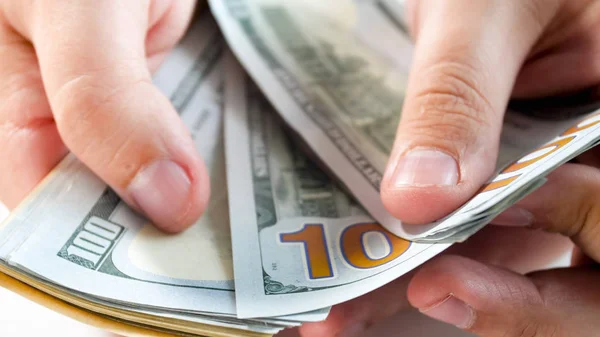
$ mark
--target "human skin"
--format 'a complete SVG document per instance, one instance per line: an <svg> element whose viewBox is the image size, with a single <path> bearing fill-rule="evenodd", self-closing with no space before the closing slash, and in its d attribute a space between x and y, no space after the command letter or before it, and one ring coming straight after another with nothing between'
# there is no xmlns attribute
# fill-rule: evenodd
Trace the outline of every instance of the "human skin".
<svg viewBox="0 0 600 337"><path fill-rule="evenodd" d="M195 0L68 1L52 0L5 0L0 5L0 157L5 159L0 167L0 199L12 209L70 151L116 191L127 203L150 218L157 227L171 233L182 231L196 221L206 207L210 189L207 173L186 129L170 103L151 82L151 74L183 34L192 16ZM567 94L599 86L600 74L600 2L593 0L412 0L407 3L408 21L416 46L406 98L395 144L381 188L383 203L391 213L406 223L418 225L443 217L469 199L494 172L503 115L510 98L528 99ZM590 267L521 275L534 269L546 257L568 248L568 241L558 235L544 235L520 228L489 228L454 251L464 257L445 254L417 271L365 296L336 307L326 322L304 325L299 332L306 336L328 336L358 334L367 326L408 306L404 293L409 281L407 300L428 315L485 336L554 336L589 335L600 307L600 293L595 288L600 276ZM495 221L499 224L525 227L534 226L574 239L581 252L598 261L600 248L598 156L592 151L580 157L580 164L566 164L551 175L548 184ZM539 256L525 255L534 247ZM476 261L463 256L476 256Z"/></svg>

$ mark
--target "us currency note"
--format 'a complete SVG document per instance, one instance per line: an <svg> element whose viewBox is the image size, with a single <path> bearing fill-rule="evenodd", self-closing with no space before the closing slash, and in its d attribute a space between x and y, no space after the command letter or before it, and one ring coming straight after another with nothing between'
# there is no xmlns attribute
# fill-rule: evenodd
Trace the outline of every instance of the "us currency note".
<svg viewBox="0 0 600 337"><path fill-rule="evenodd" d="M351 198L332 180L306 157L291 140L273 108L261 92L233 59L226 68L225 104L226 124L225 135L230 214L236 288L236 304L238 317L245 318L279 315L312 310L325 306L330 306L357 297L381 286L406 273L447 248L449 244L419 244L400 239L380 226L360 205Z"/></svg>
<svg viewBox="0 0 600 337"><path fill-rule="evenodd" d="M302 138L337 177L376 219L400 237L421 242L452 242L464 240L505 208L543 184L545 174L597 142L600 129L590 112L559 120L544 120L531 115L509 111L504 125L496 174L476 196L451 215L433 223L420 226L403 225L386 210L381 201L379 190L384 169L390 153L400 117L413 47L401 19L402 8L399 1L389 0L278 1L272 0L209 0L210 6L224 34L240 61L284 119ZM569 143L556 146L556 142L565 139L564 131L576 125L587 125Z"/></svg>
<svg viewBox="0 0 600 337"><path fill-rule="evenodd" d="M31 275L43 283L56 285L66 291L100 304L164 317L273 334L285 326L299 325L298 322L323 320L327 315L327 309L311 313L294 312L291 316L261 320L240 320L236 318L231 245L227 197L227 190L217 188L225 185L225 164L222 131L222 60L227 48L215 22L208 14L197 22L153 78L154 83L169 97L194 138L197 149L207 164L213 189L209 206L201 219L185 232L177 235L164 235L144 218L133 211L103 182L72 155L68 156L42 184L34 194L18 208L0 228L0 259L11 267Z"/></svg>

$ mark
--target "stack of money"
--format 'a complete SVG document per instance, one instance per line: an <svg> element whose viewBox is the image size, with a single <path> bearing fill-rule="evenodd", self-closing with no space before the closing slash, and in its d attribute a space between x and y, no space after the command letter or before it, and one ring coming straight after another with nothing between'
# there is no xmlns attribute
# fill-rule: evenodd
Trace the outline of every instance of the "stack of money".
<svg viewBox="0 0 600 337"><path fill-rule="evenodd" d="M379 185L399 120L412 47L402 20L402 7L398 0L294 1L258 0L209 0L211 12L200 16L154 77L154 83L169 97L193 136L198 151L207 163L213 189L208 210L194 226L178 235L160 233L146 219L132 210L104 183L72 155L68 155L0 227L0 272L94 315L158 332L205 336L269 336L283 329L326 319L330 307L372 291L410 271L455 243L466 239L506 208L542 184L549 171L597 143L600 138L600 115L589 111L555 120L540 119L537 114L509 111L504 125L497 175L469 202L444 219L418 228L404 227L384 209L379 197ZM394 225L398 232L388 232L380 223Z"/></svg>

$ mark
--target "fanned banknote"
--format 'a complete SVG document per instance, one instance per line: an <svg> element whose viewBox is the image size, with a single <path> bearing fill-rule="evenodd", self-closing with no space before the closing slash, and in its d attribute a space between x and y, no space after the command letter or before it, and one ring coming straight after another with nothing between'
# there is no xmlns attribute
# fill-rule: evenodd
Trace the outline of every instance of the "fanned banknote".
<svg viewBox="0 0 600 337"><path fill-rule="evenodd" d="M419 244L400 239L377 224L373 218L306 157L290 138L287 130L268 101L238 64L232 60L226 67L225 96L227 173L236 289L236 302L238 317L257 317L279 315L312 310L346 301L378 288L415 268L448 247L448 244Z"/></svg>
<svg viewBox="0 0 600 337"><path fill-rule="evenodd" d="M328 168L352 193L374 218L401 237L419 242L450 242L463 241L508 207L541 185L549 171L597 143L600 136L599 116L588 110L578 115L564 114L562 119L546 120L531 114L509 111L505 120L496 174L478 194L451 215L430 224L415 226L403 225L386 210L380 199L379 187L399 121L413 48L403 23L401 2L396 0L316 0L294 1L258 0L210 0L209 4L230 46L240 61L279 113Z"/></svg>
<svg viewBox="0 0 600 337"><path fill-rule="evenodd" d="M0 252L1 270L60 298L89 310L135 323L169 329L183 333L222 336L273 334L285 327L298 325L302 322L323 320L329 314L325 304L318 311L307 313L295 311L284 317L245 320L236 318L227 189L213 189L210 203L204 216L186 232L176 235L167 235L158 231L144 218L134 212L103 182L73 156L69 154L28 199L17 208L0 228ZM214 20L207 13L195 23L191 30L154 77L154 82L171 100L194 138L197 149L207 163L212 187L225 186L226 177L222 129L222 59L229 52Z"/></svg>
<svg viewBox="0 0 600 337"><path fill-rule="evenodd" d="M204 13L154 77L155 84L168 95L187 126L207 164L213 188L210 204L202 218L192 228L178 235L164 235L124 204L112 190L72 155L68 156L0 226L0 271L71 304L104 317L179 335L226 336L264 336L305 322L324 320L332 305L360 296L410 271L451 245L470 236L503 210L543 183L545 175L559 164L597 144L600 133L600 114L589 109L562 111L553 119L544 119L539 111L508 112L504 127L497 175L469 202L448 217L427 226L402 228L392 234L377 223L397 223L380 204L379 185L399 120L412 46L406 34L401 0L315 0L293 1L261 0L209 0L225 36L249 75L234 61L214 20ZM304 143L317 158L314 164L301 149ZM333 181L325 170L340 178Z"/></svg>

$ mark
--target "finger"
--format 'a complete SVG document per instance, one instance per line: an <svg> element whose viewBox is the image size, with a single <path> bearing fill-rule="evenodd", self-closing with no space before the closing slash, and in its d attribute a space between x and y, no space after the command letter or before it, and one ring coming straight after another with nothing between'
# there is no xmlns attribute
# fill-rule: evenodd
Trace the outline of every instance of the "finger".
<svg viewBox="0 0 600 337"><path fill-rule="evenodd" d="M411 2L412 30L416 38L416 48L401 119L395 143L381 187L383 202L390 213L406 223L424 223L439 219L458 207L474 194L494 171L503 116L516 77L529 50L557 10L558 0L547 1L531 0L514 2L502 1L458 1L429 0Z"/></svg>
<svg viewBox="0 0 600 337"><path fill-rule="evenodd" d="M126 201L142 211L158 226L165 231L176 232L192 224L200 215L206 206L209 190L209 183L205 167L198 156L189 133L166 97L152 84L146 61L145 42L149 10L147 1L112 1L72 2L58 1L34 2L28 30L37 52L45 87L61 137L70 150L123 197Z"/></svg>
<svg viewBox="0 0 600 337"><path fill-rule="evenodd" d="M482 263L498 266L519 273L527 273L537 270L545 269L556 265L556 261L569 254L575 248L571 240L559 234L542 231L533 231L529 229L516 227L504 228L497 226L488 226L471 237L466 242L454 245L444 252L446 254L459 255L471 258Z"/></svg>
<svg viewBox="0 0 600 337"><path fill-rule="evenodd" d="M582 164L600 169L600 147L595 147L580 155L576 158L576 162ZM599 103L598 109L600 109L600 105Z"/></svg>
<svg viewBox="0 0 600 337"><path fill-rule="evenodd" d="M328 337L332 336L347 337L357 337L363 335L364 331L374 324L398 312L410 307L406 298L406 291L411 275L405 275L399 279L367 294L350 301L333 307L325 322L309 323L304 324L298 329L302 337Z"/></svg>
<svg viewBox="0 0 600 337"><path fill-rule="evenodd" d="M535 273L526 277L500 268L488 266L468 259L455 256L444 256L432 261L421 269L411 281L408 291L408 298L412 305L428 316L469 331L484 337L515 337L536 336L543 337L566 336L594 336L600 327L597 318L600 313L600 290L596 286L600 280L600 270L590 268L553 270Z"/></svg>
<svg viewBox="0 0 600 337"><path fill-rule="evenodd" d="M579 164L567 164L553 171L548 177L546 184L509 209L491 222L495 224L506 225L516 225L540 228L552 232L557 232L569 237L578 245L583 252L595 260L600 261L600 212L600 172L595 168Z"/></svg>
<svg viewBox="0 0 600 337"><path fill-rule="evenodd" d="M0 157L2 161L0 168L0 201L10 208L14 208L51 170L68 153L59 136L43 87L35 53L31 44L10 28L4 20L0 17L0 59L3 65L0 69L0 145Z"/></svg>
<svg viewBox="0 0 600 337"><path fill-rule="evenodd" d="M488 227L478 233L462 244L458 244L450 248L447 253L471 257L482 263L496 265L518 272L529 272L546 268L559 257L569 252L573 246L571 242L560 235L517 228L506 229L494 227ZM364 331L389 317L410 307L406 297L406 290L413 273L402 276L397 280L374 291L352 300L333 307L327 319L323 322L304 324L300 329L301 336L310 337L327 337L334 336L347 337L364 335ZM529 254L533 250L537 254Z"/></svg>
<svg viewBox="0 0 600 337"><path fill-rule="evenodd" d="M146 54L149 69L153 72L157 69L170 51L182 36L190 22L196 4L196 0L180 0L174 1L152 1L150 8L148 30L146 37Z"/></svg>
<svg viewBox="0 0 600 337"><path fill-rule="evenodd" d="M542 39L536 49L532 51L533 56L524 66L516 81L512 97L524 98L553 96L577 91L600 84L600 63L597 57L600 53L600 37L597 33L597 28L600 24L600 3L593 0L571 0L565 2L561 9L559 19L555 18L553 26L548 31L547 37Z"/></svg>

